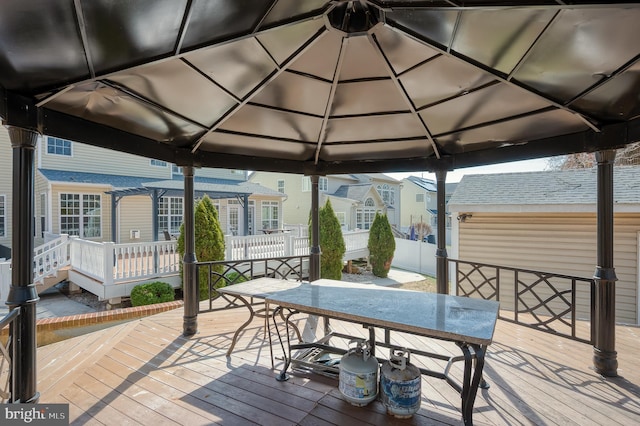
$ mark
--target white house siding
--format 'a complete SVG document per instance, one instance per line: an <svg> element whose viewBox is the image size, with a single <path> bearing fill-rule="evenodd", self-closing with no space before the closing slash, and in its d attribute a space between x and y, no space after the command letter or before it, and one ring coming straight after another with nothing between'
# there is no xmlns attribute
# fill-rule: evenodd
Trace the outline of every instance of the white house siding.
<svg viewBox="0 0 640 426"><path fill-rule="evenodd" d="M596 266L596 216L592 213L540 213L504 214L469 212L473 215L459 224L458 259L462 260L550 272L567 275L573 275L588 278L592 277ZM618 213L615 217L615 246L614 257L616 274L618 278L616 285L616 321L637 324L637 289L638 269L637 236L640 231L640 214ZM578 301L579 316L585 317L587 310L587 300L582 296ZM506 288L504 278L501 292L512 292L513 288ZM507 304L503 304L503 308L513 308Z"/></svg>
<svg viewBox="0 0 640 426"><path fill-rule="evenodd" d="M154 240L152 229L152 206L151 197L147 195L141 195L139 196L127 196L120 199L117 210L118 238L117 242L122 243L149 242ZM140 231L140 237L137 239L131 239L131 230L136 230ZM111 241L111 234L104 235L103 240L107 241ZM107 208L111 208L110 203ZM160 239L164 239L163 235Z"/></svg>
<svg viewBox="0 0 640 426"><path fill-rule="evenodd" d="M0 130L0 196L4 196L4 207L5 219L4 226L5 231L4 235L0 235L0 244L9 247L11 246L11 234L12 229L11 222L12 188L12 157L13 157L10 139L7 129L3 127Z"/></svg>

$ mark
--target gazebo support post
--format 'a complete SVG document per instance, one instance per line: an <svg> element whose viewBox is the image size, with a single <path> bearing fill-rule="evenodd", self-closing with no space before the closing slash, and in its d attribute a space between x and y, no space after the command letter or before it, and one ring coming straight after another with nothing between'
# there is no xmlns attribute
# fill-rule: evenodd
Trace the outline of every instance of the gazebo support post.
<svg viewBox="0 0 640 426"><path fill-rule="evenodd" d="M449 294L448 273L448 257L446 247L446 180L447 170L436 170L437 204L437 238L436 261L436 276L437 292L440 294Z"/></svg>
<svg viewBox="0 0 640 426"><path fill-rule="evenodd" d="M310 258L309 275L309 281L314 281L320 279L320 264L321 248L319 242L319 175L310 175L311 185L311 226L312 230L311 237Z"/></svg>
<svg viewBox="0 0 640 426"><path fill-rule="evenodd" d="M592 325L595 329L593 362L597 373L610 377L617 376L618 363L615 348L615 283L617 279L614 266L614 218L613 169L616 150L604 150L596 153L597 169L597 264L594 274L596 284L595 301L595 316L592 320Z"/></svg>
<svg viewBox="0 0 640 426"><path fill-rule="evenodd" d="M10 289L6 303L12 312L15 308L20 310L14 330L18 338L12 341L16 344L15 375L11 380L14 386L11 396L11 402L30 403L38 403L39 395L36 389L37 382L36 371L36 304L39 299L33 280L34 244L33 238L34 232L34 154L38 136L37 132L20 127L8 126L13 155L12 202L12 277Z"/></svg>
<svg viewBox="0 0 640 426"><path fill-rule="evenodd" d="M197 333L197 320L199 301L199 288L196 271L195 239L194 186L194 168L191 166L183 166L184 188L184 243L185 251L183 259L183 295L184 303L183 336L191 336Z"/></svg>

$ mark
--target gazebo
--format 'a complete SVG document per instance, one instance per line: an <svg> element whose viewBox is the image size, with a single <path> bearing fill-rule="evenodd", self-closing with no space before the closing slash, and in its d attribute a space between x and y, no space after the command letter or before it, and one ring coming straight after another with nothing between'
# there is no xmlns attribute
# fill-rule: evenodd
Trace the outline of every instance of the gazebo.
<svg viewBox="0 0 640 426"><path fill-rule="evenodd" d="M318 176L335 173L435 171L438 190L438 291L447 293L444 192L447 171L473 166L580 152L595 152L598 163L598 258L595 266L596 298L594 365L599 374L616 376L615 327L615 271L613 265L612 175L615 149L640 140L640 3L630 2L531 0L496 1L343 0L97 0L87 1L7 0L0 11L0 115L9 130L13 151L13 273L8 305L20 312L15 401L36 402L35 357L35 308L38 298L32 280L33 243L34 149L39 133L171 162L183 167L185 202L185 288L184 335L193 335L197 329L197 285L195 281L193 217L194 174L199 166L300 173L312 176L313 218L311 278L318 277L319 257L317 217Z"/></svg>

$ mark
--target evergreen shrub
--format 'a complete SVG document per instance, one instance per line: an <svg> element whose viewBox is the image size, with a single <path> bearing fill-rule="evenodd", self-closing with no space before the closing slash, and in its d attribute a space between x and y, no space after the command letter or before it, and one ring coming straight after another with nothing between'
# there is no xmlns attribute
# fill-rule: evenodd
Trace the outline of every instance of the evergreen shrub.
<svg viewBox="0 0 640 426"><path fill-rule="evenodd" d="M368 250L369 248L369 260L372 267L373 274L378 277L387 277L395 251L395 240L387 216L382 214L377 213L369 231Z"/></svg>
<svg viewBox="0 0 640 426"><path fill-rule="evenodd" d="M157 281L138 285L133 288L131 292L130 298L132 306L142 306L173 301L175 296L175 292L171 285L165 282L161 282Z"/></svg>

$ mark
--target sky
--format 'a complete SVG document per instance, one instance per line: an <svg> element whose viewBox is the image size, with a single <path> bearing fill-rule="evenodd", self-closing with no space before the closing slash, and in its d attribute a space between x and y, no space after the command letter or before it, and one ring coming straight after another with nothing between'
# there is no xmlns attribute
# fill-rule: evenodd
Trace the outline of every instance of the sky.
<svg viewBox="0 0 640 426"><path fill-rule="evenodd" d="M446 183L459 182L465 174L483 174L506 173L518 172L539 171L547 170L547 158L528 160L506 163L484 166L472 167L454 170L447 173ZM384 173L394 178L400 180L412 175L422 177L436 181L435 173L428 173L412 172L410 173Z"/></svg>

